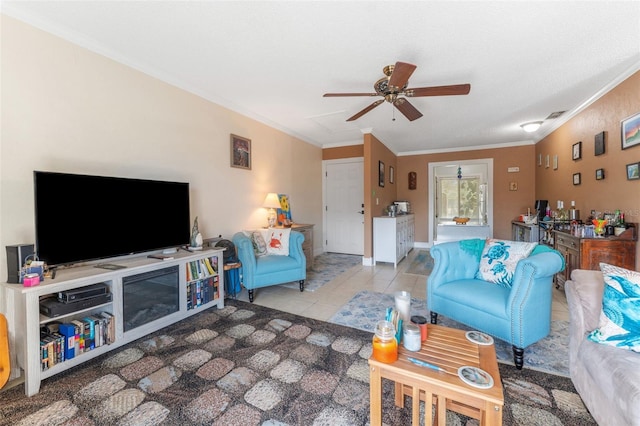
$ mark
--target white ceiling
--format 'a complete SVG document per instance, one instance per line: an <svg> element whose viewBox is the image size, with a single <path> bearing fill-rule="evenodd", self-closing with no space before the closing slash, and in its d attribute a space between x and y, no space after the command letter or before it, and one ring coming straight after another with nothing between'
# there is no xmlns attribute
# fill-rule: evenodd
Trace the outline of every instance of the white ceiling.
<svg viewBox="0 0 640 426"><path fill-rule="evenodd" d="M476 1L368 2L362 1L234 2L145 1L141 2L73 1L19 2L2 1L2 12L97 52L319 146L328 147L362 142L362 131L370 131L396 153L402 154L533 143L554 129L589 102L640 68L640 1ZM398 60L418 65L408 84L413 87L471 83L471 93L465 96L411 98L411 103L425 115L411 123L398 111L386 102L353 123L344 120L373 102L374 97L322 98L325 92L373 92L373 83L383 76L382 68ZM540 130L533 134L523 133L520 123L544 119L554 111L568 111L561 118L544 122Z"/></svg>

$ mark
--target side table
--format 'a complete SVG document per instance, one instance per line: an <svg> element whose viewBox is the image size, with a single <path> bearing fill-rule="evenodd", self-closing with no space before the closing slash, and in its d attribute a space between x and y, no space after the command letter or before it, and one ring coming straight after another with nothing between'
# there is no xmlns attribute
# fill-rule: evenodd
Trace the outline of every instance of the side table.
<svg viewBox="0 0 640 426"><path fill-rule="evenodd" d="M452 410L479 420L482 426L502 426L502 411L504 403L503 392L494 345L483 346L470 342L465 336L464 331L436 325L428 324L428 337L418 352L412 352L400 347L397 361L389 364L382 363L370 357L369 361L370 373L370 425L375 426L382 425L382 378L395 381L395 405L404 408L404 395L412 396L412 424L416 426L420 424L420 401L426 401L424 425L431 426L433 423L431 405L435 406L436 423L440 426L444 426L446 421L446 409ZM481 389L465 384L458 376L458 368L463 366L478 367L490 374L495 382L492 388ZM447 372L441 372L418 366L407 360L409 356L444 368Z"/></svg>

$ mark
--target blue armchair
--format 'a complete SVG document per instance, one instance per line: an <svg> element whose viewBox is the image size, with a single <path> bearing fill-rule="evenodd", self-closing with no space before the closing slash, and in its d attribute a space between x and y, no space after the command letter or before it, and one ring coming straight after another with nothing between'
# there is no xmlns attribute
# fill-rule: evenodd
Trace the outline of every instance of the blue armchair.
<svg viewBox="0 0 640 426"><path fill-rule="evenodd" d="M289 239L289 255L273 255L255 256L252 240L242 232L238 232L233 236L232 240L237 249L239 259L242 264L243 284L248 291L250 303L254 301L254 290L258 288L298 281L301 293L304 289L304 282L306 278L306 259L302 247L304 235L295 231L291 231Z"/></svg>
<svg viewBox="0 0 640 426"><path fill-rule="evenodd" d="M427 280L427 304L431 314L431 323L435 324L440 314L512 344L515 364L519 370L523 365L524 348L547 336L550 332L553 275L564 269L564 259L560 253L544 245L537 245L530 255L517 263L510 285L498 285L475 277L479 269L484 241L476 239L444 243L432 247L430 252L434 260L434 268Z"/></svg>

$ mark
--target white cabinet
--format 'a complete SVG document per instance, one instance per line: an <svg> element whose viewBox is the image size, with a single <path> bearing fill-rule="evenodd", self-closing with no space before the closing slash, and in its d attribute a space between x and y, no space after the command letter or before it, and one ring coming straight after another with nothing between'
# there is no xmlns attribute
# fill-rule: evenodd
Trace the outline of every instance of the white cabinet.
<svg viewBox="0 0 640 426"><path fill-rule="evenodd" d="M7 317L8 323L12 366L11 379L19 378L21 368L25 376L25 393L29 396L38 393L41 380L45 379L169 325L214 306L220 309L224 307L223 249L211 249L193 253L177 252L171 259L161 260L138 256L108 260L123 268L114 270L103 269L90 265L57 270L56 279L47 278L36 287L25 287L21 284L0 283L0 310ZM115 321L113 343L103 344L64 361L57 359L49 365L43 363L40 334L41 328L56 322L66 323L92 316L99 316L103 311ZM40 313L40 301L46 298L57 297L58 293L93 285L100 283L106 284L112 295L112 301L84 309L80 309L51 318ZM125 311L142 299L159 300L158 289L152 286L167 286L166 282L158 279L158 271L171 271L171 290L168 295L173 301L173 308L160 317L151 317L143 310L130 314ZM133 289L137 286L142 293L134 300ZM141 319L138 324L131 325L126 319ZM153 291L156 297L146 297L145 292ZM135 302L127 303L128 298Z"/></svg>
<svg viewBox="0 0 640 426"><path fill-rule="evenodd" d="M414 232L415 226L415 222L414 215L401 215L394 217L382 216L384 217L375 217L373 221L373 235L374 251L373 249L374 262L389 262L394 264L394 268L406 256L413 247L415 240Z"/></svg>

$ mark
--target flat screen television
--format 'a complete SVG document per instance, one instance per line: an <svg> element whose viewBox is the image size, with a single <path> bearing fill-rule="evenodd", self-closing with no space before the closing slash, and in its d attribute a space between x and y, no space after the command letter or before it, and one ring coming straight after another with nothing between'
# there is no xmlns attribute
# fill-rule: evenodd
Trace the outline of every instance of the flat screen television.
<svg viewBox="0 0 640 426"><path fill-rule="evenodd" d="M36 254L50 266L70 264L188 245L190 241L189 183L187 183L49 172L34 171Z"/></svg>

